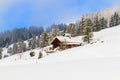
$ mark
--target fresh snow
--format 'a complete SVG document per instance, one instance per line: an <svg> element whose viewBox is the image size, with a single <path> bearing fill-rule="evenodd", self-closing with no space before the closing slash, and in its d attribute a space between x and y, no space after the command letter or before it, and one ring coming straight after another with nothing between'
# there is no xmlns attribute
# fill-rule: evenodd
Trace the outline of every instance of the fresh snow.
<svg viewBox="0 0 120 80"><path fill-rule="evenodd" d="M86 45L70 49L63 51L58 51L54 53L48 55L48 57L44 52L44 54L43 58L38 60L37 58L40 51L40 48L33 50L36 54L36 56L32 58L31 59L29 55L30 51L24 52L22 57L20 60L19 54L0 60L0 70L1 80L44 80L120 80L120 38L119 33L120 35L120 26L115 26L117 27L109 28L94 33L93 42L92 40L91 44L86 44Z"/></svg>

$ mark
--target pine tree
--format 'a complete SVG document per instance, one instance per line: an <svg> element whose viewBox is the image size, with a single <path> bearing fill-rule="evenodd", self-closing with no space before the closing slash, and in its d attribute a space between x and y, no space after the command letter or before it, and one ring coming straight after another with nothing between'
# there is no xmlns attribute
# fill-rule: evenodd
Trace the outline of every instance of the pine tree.
<svg viewBox="0 0 120 80"><path fill-rule="evenodd" d="M85 35L83 39L84 41L85 42L90 43L91 40L93 36L92 31L92 21L90 19L86 19L85 21L86 25L87 26L83 28L85 29L83 30Z"/></svg>
<svg viewBox="0 0 120 80"><path fill-rule="evenodd" d="M18 52L21 60L23 53L24 51L25 53L26 49L26 44L22 41L18 43Z"/></svg>
<svg viewBox="0 0 120 80"><path fill-rule="evenodd" d="M90 43L91 40L93 36L92 31L90 26L86 26L84 29L84 35L85 33L84 39L83 37L84 42Z"/></svg>
<svg viewBox="0 0 120 80"><path fill-rule="evenodd" d="M107 19L106 21L104 17L102 17L102 19L101 17L99 21L100 23L101 29L103 29L107 28Z"/></svg>
<svg viewBox="0 0 120 80"><path fill-rule="evenodd" d="M85 20L84 15L81 19L81 22L80 20L79 25L77 31L78 36L79 35L83 35L85 33L83 32L85 25Z"/></svg>
<svg viewBox="0 0 120 80"><path fill-rule="evenodd" d="M85 26L88 26L92 28L93 25L91 19L87 18L85 21Z"/></svg>
<svg viewBox="0 0 120 80"><path fill-rule="evenodd" d="M67 29L67 33L70 33L73 38L75 35L75 24L74 23L70 23Z"/></svg>
<svg viewBox="0 0 120 80"><path fill-rule="evenodd" d="M48 34L45 32L43 32L40 39L40 47L42 48L48 46L49 41L48 43L49 40L48 39Z"/></svg>
<svg viewBox="0 0 120 80"><path fill-rule="evenodd" d="M39 37L35 39L36 48L40 47L39 42L40 38Z"/></svg>
<svg viewBox="0 0 120 80"><path fill-rule="evenodd" d="M120 25L120 14L119 16L118 25Z"/></svg>
<svg viewBox="0 0 120 80"><path fill-rule="evenodd" d="M26 44L22 41L18 43L18 49L19 53L25 52L26 50Z"/></svg>
<svg viewBox="0 0 120 80"><path fill-rule="evenodd" d="M114 15L114 26L117 26L119 23L119 16L117 12L115 12Z"/></svg>
<svg viewBox="0 0 120 80"><path fill-rule="evenodd" d="M28 44L29 46L28 50L31 50L32 48L32 40L28 40Z"/></svg>
<svg viewBox="0 0 120 80"><path fill-rule="evenodd" d="M36 38L35 35L32 39L32 49L38 48L36 46Z"/></svg>
<svg viewBox="0 0 120 80"><path fill-rule="evenodd" d="M112 14L111 16L109 24L109 27L113 27L114 25L114 16Z"/></svg>
<svg viewBox="0 0 120 80"><path fill-rule="evenodd" d="M18 52L18 44L15 43L13 46L13 54L17 54Z"/></svg>
<svg viewBox="0 0 120 80"><path fill-rule="evenodd" d="M100 31L101 30L100 23L98 17L98 15L96 15L94 19L94 22L93 31Z"/></svg>
<svg viewBox="0 0 120 80"><path fill-rule="evenodd" d="M110 21L110 22L109 26L112 27L119 25L120 23L119 18L120 20L119 16L120 17L118 13L116 12L111 16Z"/></svg>
<svg viewBox="0 0 120 80"><path fill-rule="evenodd" d="M9 47L7 51L7 53L8 53L12 54L13 52L13 51L12 47Z"/></svg>
<svg viewBox="0 0 120 80"><path fill-rule="evenodd" d="M28 40L29 50L37 48L36 45L37 45L36 41L36 37L34 36L32 39Z"/></svg>

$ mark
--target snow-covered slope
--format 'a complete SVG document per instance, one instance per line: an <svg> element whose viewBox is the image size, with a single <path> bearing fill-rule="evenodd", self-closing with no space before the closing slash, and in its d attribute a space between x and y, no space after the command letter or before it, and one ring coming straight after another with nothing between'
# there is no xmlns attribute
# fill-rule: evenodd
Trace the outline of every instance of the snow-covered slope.
<svg viewBox="0 0 120 80"><path fill-rule="evenodd" d="M120 48L119 50L120 44L120 35L119 37L120 31L120 26L115 26L117 27L110 28L94 33L93 43L89 44L75 48L70 49L60 52L56 52L39 60L35 56L33 59L29 59L28 55L29 53L30 52L26 52L22 58L22 59L17 58L20 55L15 55L8 58L4 59L0 61L0 70L1 80L44 80L120 80ZM40 52L39 51L39 49L35 49L36 53ZM19 64L27 64L25 65L17 65ZM14 63L14 66L10 66L13 65ZM17 59L16 61L15 58ZM25 56L26 54L26 58Z"/></svg>
<svg viewBox="0 0 120 80"><path fill-rule="evenodd" d="M57 62L73 60L86 59L92 58L107 57L120 57L120 52L119 54L120 50L119 48L120 46L120 35L119 37L120 31L120 26L115 26L117 27L108 28L94 33L93 42L90 44L89 44L75 48L70 49L68 50L57 52L54 53L49 55L44 58L40 59L39 63L44 62L42 63L47 62ZM29 53L32 51L28 51L24 53L23 52L22 60L19 59L19 54L12 56L8 58L2 60L0 63L4 64L4 63L6 64L7 63L11 64L11 62L14 63L18 62L16 61L20 61L22 62L18 64L24 64L26 61L26 64L30 60L34 63L37 59L38 55L40 51L39 47L38 49L32 50L33 51L37 54L36 55L35 57L31 59L29 55Z"/></svg>
<svg viewBox="0 0 120 80"><path fill-rule="evenodd" d="M61 61L59 62L63 61L68 60L66 61L73 60L85 59L96 58L111 57L120 57L120 34L119 36L120 32L120 26L115 27L106 29L105 29L99 32L95 32L94 35L92 44L87 44L89 45L82 46L75 48L67 50L60 52L55 53L57 54L53 54L49 56L46 58L42 59L44 63L45 62L56 62Z"/></svg>

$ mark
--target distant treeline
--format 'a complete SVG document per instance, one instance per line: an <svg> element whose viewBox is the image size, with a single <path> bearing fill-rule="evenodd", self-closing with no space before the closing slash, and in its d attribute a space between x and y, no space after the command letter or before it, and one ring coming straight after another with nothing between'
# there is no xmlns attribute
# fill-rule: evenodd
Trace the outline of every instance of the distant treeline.
<svg viewBox="0 0 120 80"><path fill-rule="evenodd" d="M0 34L0 47L4 47L17 42L19 41L23 41L31 38L34 36L40 35L44 30L43 27L32 27L34 26L27 28L17 28L11 31L7 31L3 33Z"/></svg>
<svg viewBox="0 0 120 80"><path fill-rule="evenodd" d="M18 42L27 40L36 36L40 36L42 33L46 31L47 32L49 32L53 29L51 28L58 27L60 31L61 30L64 30L64 25L66 28L66 25L64 24L60 24L56 25L54 24L49 27L47 28L46 29L45 31L43 27L32 26L28 28L17 28L11 31L6 31L2 33L0 33L0 48L7 46L11 44L16 43Z"/></svg>

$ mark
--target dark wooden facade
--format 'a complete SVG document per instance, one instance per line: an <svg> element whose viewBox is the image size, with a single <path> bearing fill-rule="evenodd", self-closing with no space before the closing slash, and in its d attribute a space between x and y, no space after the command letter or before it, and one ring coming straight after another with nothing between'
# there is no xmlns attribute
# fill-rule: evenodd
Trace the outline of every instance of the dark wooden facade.
<svg viewBox="0 0 120 80"><path fill-rule="evenodd" d="M53 45L53 49L54 49L60 46L61 44L60 39L59 41L56 37L53 42L52 40L52 43L51 44Z"/></svg>
<svg viewBox="0 0 120 80"><path fill-rule="evenodd" d="M58 48L59 50L63 50L75 47L80 46L82 45L80 44L70 43L66 42L62 42L57 38L56 38L50 43L53 45L53 49Z"/></svg>

